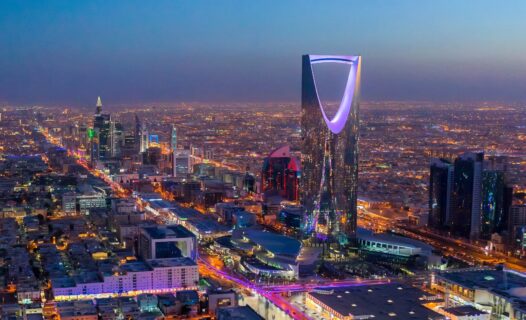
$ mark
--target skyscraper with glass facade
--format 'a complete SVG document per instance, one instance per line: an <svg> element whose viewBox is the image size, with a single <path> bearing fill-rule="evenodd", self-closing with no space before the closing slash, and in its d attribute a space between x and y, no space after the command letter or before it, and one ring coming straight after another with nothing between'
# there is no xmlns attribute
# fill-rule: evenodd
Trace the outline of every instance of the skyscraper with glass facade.
<svg viewBox="0 0 526 320"><path fill-rule="evenodd" d="M454 179L452 195L452 207L451 212L452 216L451 223L451 230L453 234L467 238L474 239L478 239L480 232L481 208L482 174L484 153L480 152L478 153L466 153L455 159L454 166Z"/></svg>
<svg viewBox="0 0 526 320"><path fill-rule="evenodd" d="M451 195L453 184L454 165L445 159L432 159L430 167L429 201L429 212L428 227L440 230L447 229L450 220L451 200Z"/></svg>
<svg viewBox="0 0 526 320"><path fill-rule="evenodd" d="M343 244L355 237L357 216L358 141L358 114L360 87L361 56L353 56L304 55L302 67L302 99L301 122L302 152L302 174L300 182L300 201L306 212L304 227L304 233L309 236ZM327 115L319 98L312 66L319 63L338 63L350 66L344 93L337 112L331 120Z"/></svg>
<svg viewBox="0 0 526 320"><path fill-rule="evenodd" d="M295 157L291 156L290 147L286 145L272 151L264 160L261 175L261 191L266 195L278 195L287 200L294 201L298 201L299 182L300 170L300 165Z"/></svg>
<svg viewBox="0 0 526 320"><path fill-rule="evenodd" d="M111 114L102 114L102 104L101 99L102 98L98 97L96 107L96 112L94 116L93 124L93 128L95 136L92 141L91 152L91 160L94 161L99 160L103 161L108 160L112 157L114 124L111 118Z"/></svg>

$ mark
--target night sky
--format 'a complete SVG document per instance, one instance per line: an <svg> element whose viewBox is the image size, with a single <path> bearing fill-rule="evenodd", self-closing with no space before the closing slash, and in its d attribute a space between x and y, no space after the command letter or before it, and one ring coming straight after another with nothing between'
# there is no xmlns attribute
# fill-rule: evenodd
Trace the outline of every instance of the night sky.
<svg viewBox="0 0 526 320"><path fill-rule="evenodd" d="M298 1L240 0L102 1L2 0L0 4L0 104L55 104L77 106L93 105L100 94L106 104L191 101L229 102L258 101L300 101L301 55L306 53L363 55L362 91L364 100L492 101L526 101L526 1L495 1L475 0L438 1L434 0L392 1ZM326 85L331 92L331 77L325 75Z"/></svg>

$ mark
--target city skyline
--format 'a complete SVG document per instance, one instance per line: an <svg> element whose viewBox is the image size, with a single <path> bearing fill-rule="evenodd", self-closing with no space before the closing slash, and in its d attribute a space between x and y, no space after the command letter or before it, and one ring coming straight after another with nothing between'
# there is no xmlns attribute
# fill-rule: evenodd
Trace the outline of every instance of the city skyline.
<svg viewBox="0 0 526 320"><path fill-rule="evenodd" d="M526 10L526 4L516 0L499 7L490 1L471 1L444 2L437 6L433 1L367 2L339 2L330 6L314 2L248 2L232 1L220 4L204 1L191 3L158 1L154 4L97 2L89 3L62 1L21 3L5 0L0 6L0 35L0 41L7 50L0 51L0 103L12 105L38 104L51 105L91 106L93 97L101 95L108 105L192 101L217 102L234 102L299 101L301 67L296 57L309 52L342 54L346 52L354 52L365 57L363 63L368 75L363 80L363 100L488 101L524 102L526 94L521 85L526 79L525 58L520 53L526 49L521 32L526 26L523 17ZM339 93L329 91L328 97L336 100ZM328 70L327 78L332 78L335 72Z"/></svg>

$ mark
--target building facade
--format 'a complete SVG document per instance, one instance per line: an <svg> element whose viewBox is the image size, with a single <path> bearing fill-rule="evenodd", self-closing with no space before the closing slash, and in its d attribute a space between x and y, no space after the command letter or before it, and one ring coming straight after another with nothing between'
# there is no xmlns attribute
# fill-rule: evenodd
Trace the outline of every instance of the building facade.
<svg viewBox="0 0 526 320"><path fill-rule="evenodd" d="M360 89L361 56L340 56L304 55L302 67L302 100L301 123L302 151L302 175L300 185L300 201L306 210L305 235L312 237L319 237L332 242L346 243L350 239L354 239L356 231L357 211L358 147L358 113ZM319 98L312 66L319 63L338 63L350 65L350 69L344 93L338 110L333 119L329 119L326 114Z"/></svg>
<svg viewBox="0 0 526 320"><path fill-rule="evenodd" d="M177 130L175 126L172 126L171 130L170 141L170 147L171 151L173 151L177 149Z"/></svg>
<svg viewBox="0 0 526 320"><path fill-rule="evenodd" d="M431 163L430 170L429 202L429 213L428 226L435 229L441 230L447 228L450 219L451 201L451 194L453 183L453 177L454 167L450 162L444 159L433 159Z"/></svg>
<svg viewBox="0 0 526 320"><path fill-rule="evenodd" d="M498 233L500 234L508 230L510 212L512 201L513 189L506 184L504 171L495 170L484 170L482 177L482 193L481 224L480 237L483 239L490 239L493 233Z"/></svg>
<svg viewBox="0 0 526 320"><path fill-rule="evenodd" d="M172 162L173 176L176 177L185 177L192 172L192 163L191 159L190 150L185 150L179 149L181 150L174 150L173 153L173 164Z"/></svg>
<svg viewBox="0 0 526 320"><path fill-rule="evenodd" d="M264 160L261 176L262 193L277 194L289 201L298 201L299 197L299 188L300 166L298 160L290 155L290 146L283 146L271 152Z"/></svg>
<svg viewBox="0 0 526 320"><path fill-rule="evenodd" d="M452 195L453 203L451 225L451 229L454 234L467 238L474 239L478 238L480 233L481 207L482 173L484 153L466 153L455 159L454 166L454 176L453 191Z"/></svg>
<svg viewBox="0 0 526 320"><path fill-rule="evenodd" d="M454 160L454 164L445 159L433 159L430 168L429 201L429 213L428 226L436 230L449 231L455 235L470 239L490 240L493 234L497 234L507 239L513 238L513 229L510 225L513 188L507 184L506 176L507 160L504 156L490 156L485 160L483 152L462 154Z"/></svg>
<svg viewBox="0 0 526 320"><path fill-rule="evenodd" d="M121 295L147 293L156 293L173 292L189 288L196 288L199 278L198 267L194 260L187 258L174 258L171 259L129 262L119 266L118 270L111 274L101 274L96 278L86 281L76 278L63 278L51 279L51 284L53 296L56 301L77 299L90 297L91 298L113 297L116 295Z"/></svg>
<svg viewBox="0 0 526 320"><path fill-rule="evenodd" d="M155 259L168 259L180 257L187 257L195 261L197 257L197 241L195 236L188 230L182 226L178 225L171 225L167 226L145 227L140 229L139 244L139 253L142 258L146 260Z"/></svg>
<svg viewBox="0 0 526 320"><path fill-rule="evenodd" d="M102 103L100 97L98 97L96 108L96 113L94 116L93 124L94 138L92 141L91 161L101 160L102 161L110 159L112 157L113 143L113 126L111 115L102 113Z"/></svg>

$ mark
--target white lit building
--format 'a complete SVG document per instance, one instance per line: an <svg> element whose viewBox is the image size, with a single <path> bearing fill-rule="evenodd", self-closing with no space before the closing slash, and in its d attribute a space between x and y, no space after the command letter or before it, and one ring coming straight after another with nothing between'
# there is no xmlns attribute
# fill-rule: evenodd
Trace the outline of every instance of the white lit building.
<svg viewBox="0 0 526 320"><path fill-rule="evenodd" d="M181 225L162 225L164 226L145 227L141 228L139 239L139 254L144 260L157 259L163 259L181 257L186 257L195 261L197 257L197 241L195 235Z"/></svg>
<svg viewBox="0 0 526 320"><path fill-rule="evenodd" d="M191 159L190 150L184 150L178 149L173 152L173 177L186 177L186 175L192 172L192 163Z"/></svg>
<svg viewBox="0 0 526 320"><path fill-rule="evenodd" d="M173 259L151 260L147 262L138 261L128 262L122 265L112 274L99 275L95 278L88 275L80 275L76 277L60 278L51 279L52 290L55 300L68 300L98 298L133 295L137 295L143 293L153 293L174 292L180 290L191 288L196 288L199 277L197 264L192 260L188 258L171 258Z"/></svg>

